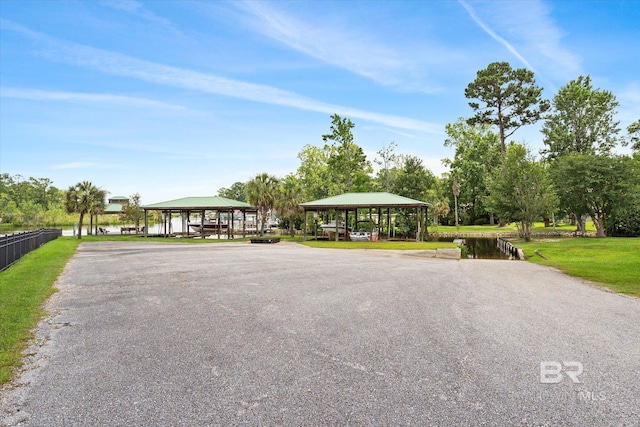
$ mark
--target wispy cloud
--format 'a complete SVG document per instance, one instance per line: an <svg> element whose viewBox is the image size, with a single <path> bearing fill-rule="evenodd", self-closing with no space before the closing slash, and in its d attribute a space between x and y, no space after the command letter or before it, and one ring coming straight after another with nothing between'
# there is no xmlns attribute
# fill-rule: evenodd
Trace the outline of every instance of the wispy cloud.
<svg viewBox="0 0 640 427"><path fill-rule="evenodd" d="M552 76L564 79L574 78L582 72L580 58L561 44L565 34L552 17L552 10L544 2L537 0L532 0L524 2L517 1L480 1L468 2L464 0L458 2L464 7L476 24L497 41L502 44L529 68L534 71L538 70Z"/></svg>
<svg viewBox="0 0 640 427"><path fill-rule="evenodd" d="M378 84L397 87L407 90L431 93L441 91L439 85L427 81L430 65L441 62L443 57L456 57L455 49L441 49L435 41L417 46L401 46L386 44L370 34L354 25L347 28L338 23L332 22L325 15L322 22L308 22L266 2L258 1L239 1L231 3L245 14L242 19L251 29L272 39L276 40L290 48L338 68L344 69L372 80Z"/></svg>
<svg viewBox="0 0 640 427"><path fill-rule="evenodd" d="M0 89L0 97L7 98L41 101L58 101L79 102L104 103L142 107L172 109L182 110L186 107L143 98L108 94L48 91L34 89L4 88Z"/></svg>
<svg viewBox="0 0 640 427"><path fill-rule="evenodd" d="M515 56L528 68L533 71L535 71L534 67L516 50L514 46L502 37L500 36L480 19L476 14L474 10L466 1L462 0L458 0L476 24L480 27L495 40L504 46Z"/></svg>
<svg viewBox="0 0 640 427"><path fill-rule="evenodd" d="M338 114L373 122L397 128L440 134L444 126L405 117L384 114L321 102L296 93L265 85L251 83L152 62L117 53L70 42L66 42L25 28L7 21L2 21L3 28L20 32L38 43L38 53L52 60L89 68L108 74L133 78L162 85L176 87L212 94L221 95L269 104L328 114Z"/></svg>
<svg viewBox="0 0 640 427"><path fill-rule="evenodd" d="M100 2L104 6L123 11L136 16L153 23L158 24L167 30L177 35L183 35L183 33L168 19L158 16L148 9L144 7L144 5L138 1L134 0L109 0Z"/></svg>

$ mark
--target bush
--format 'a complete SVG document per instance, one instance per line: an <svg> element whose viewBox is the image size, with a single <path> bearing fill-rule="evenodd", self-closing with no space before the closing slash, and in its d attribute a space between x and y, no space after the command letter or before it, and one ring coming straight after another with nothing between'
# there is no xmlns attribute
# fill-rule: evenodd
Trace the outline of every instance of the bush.
<svg viewBox="0 0 640 427"><path fill-rule="evenodd" d="M474 221L474 225L485 225L489 224L489 220L486 218L478 218Z"/></svg>

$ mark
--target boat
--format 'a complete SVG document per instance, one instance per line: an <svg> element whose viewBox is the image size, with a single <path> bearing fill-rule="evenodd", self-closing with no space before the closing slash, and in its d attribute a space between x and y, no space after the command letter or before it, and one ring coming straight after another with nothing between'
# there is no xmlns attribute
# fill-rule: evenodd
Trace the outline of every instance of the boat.
<svg viewBox="0 0 640 427"><path fill-rule="evenodd" d="M188 223L188 226L193 230L198 232L202 231L211 233L212 232L217 232L219 227L218 221L213 221L205 220L204 224L200 223ZM228 224L224 223L220 223L220 232L228 230Z"/></svg>

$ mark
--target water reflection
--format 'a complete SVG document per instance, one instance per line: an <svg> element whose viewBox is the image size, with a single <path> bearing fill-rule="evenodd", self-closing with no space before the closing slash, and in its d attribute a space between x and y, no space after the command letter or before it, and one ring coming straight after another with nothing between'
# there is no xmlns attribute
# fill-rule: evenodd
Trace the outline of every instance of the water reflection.
<svg viewBox="0 0 640 427"><path fill-rule="evenodd" d="M473 237L460 238L464 241L467 248L467 258L474 259L508 259L508 257L500 251L497 245L497 238ZM457 238L451 237L429 237L429 241L452 242Z"/></svg>

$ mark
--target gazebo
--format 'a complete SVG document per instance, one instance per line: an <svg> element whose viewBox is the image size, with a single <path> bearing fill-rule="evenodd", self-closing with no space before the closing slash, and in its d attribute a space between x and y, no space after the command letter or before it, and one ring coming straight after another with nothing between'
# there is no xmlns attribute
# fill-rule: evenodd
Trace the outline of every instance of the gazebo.
<svg viewBox="0 0 640 427"><path fill-rule="evenodd" d="M391 222L391 209L410 209L415 211L416 217L416 241L426 240L428 233L426 224L428 208L433 206L429 203L385 192L370 192L366 193L349 193L308 202L300 204L304 211L304 240L307 238L307 215L309 211L314 212L335 210L335 240L339 240L339 218L340 212L344 212L344 227L348 224L349 213L354 212L357 221L359 209L368 209L369 222L373 222L373 210L377 209L378 226L385 225L380 223L386 209L386 224L387 238L390 238ZM372 232L369 239L373 240Z"/></svg>
<svg viewBox="0 0 640 427"><path fill-rule="evenodd" d="M189 197L152 204L143 206L145 222L145 236L148 236L148 211L162 211L163 215L163 236L171 235L170 217L172 213L181 213L183 228L189 237L189 227L195 227L200 233L201 237L205 237L207 231L217 234L219 239L224 233L229 238L233 238L234 232L234 214L239 211L242 215L242 236L245 237L247 233L246 224L246 213L256 213L257 209L247 203L219 196L210 197ZM192 213L198 213L200 217L200 223L195 225L189 222ZM217 218L217 222L205 221L207 211ZM227 214L227 222L223 224L222 219L223 214ZM169 219L169 226L166 220Z"/></svg>

